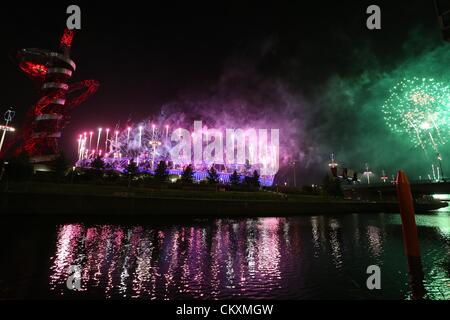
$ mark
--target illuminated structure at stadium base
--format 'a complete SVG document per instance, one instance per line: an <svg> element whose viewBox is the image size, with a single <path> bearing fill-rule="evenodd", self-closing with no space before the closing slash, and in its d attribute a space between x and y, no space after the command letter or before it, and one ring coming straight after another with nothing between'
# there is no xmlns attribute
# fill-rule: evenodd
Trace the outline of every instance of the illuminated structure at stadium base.
<svg viewBox="0 0 450 320"><path fill-rule="evenodd" d="M193 132L183 128L178 124L167 124L163 123L151 123L128 127L121 131L117 129L113 131L108 128L99 128L94 131L87 131L80 134L77 141L78 159L76 163L77 167L88 168L96 157L101 156L105 164L105 169L123 172L132 160L136 163L140 172L146 172L153 173L160 161L164 161L168 164L169 174L180 175L185 167L191 164L194 170L194 177L197 182L206 179L208 170L212 165L217 169L221 183L228 183L230 176L235 170L242 176L250 175L256 170L260 175L260 185L268 186L273 184L273 179L279 168L279 129L257 129L253 128L239 129L220 129L208 128L200 121L194 121Z"/></svg>
<svg viewBox="0 0 450 320"><path fill-rule="evenodd" d="M70 57L70 51L74 34L72 30L66 29L63 35L57 52L33 48L19 50L15 57L20 68L35 84L39 88L40 98L30 109L27 113L22 137L23 143L17 152L25 151L30 157L32 163L44 163L53 161L60 153L59 141L64 128L69 118L69 112L96 92L99 84L96 80L86 80L75 83L68 83L76 68L76 64Z"/></svg>

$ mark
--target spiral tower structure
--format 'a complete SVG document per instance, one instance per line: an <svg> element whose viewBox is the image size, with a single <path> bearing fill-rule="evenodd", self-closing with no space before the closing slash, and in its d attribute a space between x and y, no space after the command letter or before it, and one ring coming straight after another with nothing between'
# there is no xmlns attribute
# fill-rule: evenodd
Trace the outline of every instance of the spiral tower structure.
<svg viewBox="0 0 450 320"><path fill-rule="evenodd" d="M69 119L69 114L71 110L83 102L98 90L99 83L95 80L86 80L71 84L69 81L76 69L76 64L70 57L71 46L74 35L73 30L66 29L60 41L59 50L55 52L43 49L32 48L19 50L16 55L17 62L21 70L29 76L37 85L40 95L39 99L27 112L25 125L22 133L23 142L19 150L27 152L32 163L43 163L52 161L60 154L60 139L62 135L62 131Z"/></svg>

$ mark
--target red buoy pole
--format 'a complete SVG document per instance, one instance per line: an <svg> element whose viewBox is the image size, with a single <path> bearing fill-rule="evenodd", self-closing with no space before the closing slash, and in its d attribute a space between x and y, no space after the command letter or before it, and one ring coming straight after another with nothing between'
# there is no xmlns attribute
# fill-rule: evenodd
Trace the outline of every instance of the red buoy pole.
<svg viewBox="0 0 450 320"><path fill-rule="evenodd" d="M396 185L397 189L397 195L402 223L404 250L408 260L409 273L411 289L412 289L413 299L422 299L425 295L425 289L423 283L424 278L420 251L419 240L415 218L414 209L414 203L412 195L410 183L405 172L399 170L397 177Z"/></svg>
<svg viewBox="0 0 450 320"><path fill-rule="evenodd" d="M405 254L409 257L420 257L420 252L419 241L414 213L414 208L413 199L411 191L410 184L406 175L403 171L399 171L397 177L397 195L399 203L401 217L402 221L403 235Z"/></svg>

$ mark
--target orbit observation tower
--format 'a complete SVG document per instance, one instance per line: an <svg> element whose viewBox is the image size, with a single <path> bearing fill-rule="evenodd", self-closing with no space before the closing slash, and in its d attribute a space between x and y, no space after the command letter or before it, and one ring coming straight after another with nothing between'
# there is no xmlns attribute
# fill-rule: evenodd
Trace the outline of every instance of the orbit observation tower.
<svg viewBox="0 0 450 320"><path fill-rule="evenodd" d="M70 53L74 34L73 30L65 29L59 45L59 50L55 52L43 49L31 48L19 50L16 54L16 60L21 70L35 83L40 95L38 101L28 110L22 135L23 143L19 148L18 152L26 152L30 157L31 163L47 163L56 159L60 152L60 140L63 129L68 122L70 112L97 91L100 82L94 80L85 80L74 83L68 83L76 69L76 64L70 57Z"/></svg>

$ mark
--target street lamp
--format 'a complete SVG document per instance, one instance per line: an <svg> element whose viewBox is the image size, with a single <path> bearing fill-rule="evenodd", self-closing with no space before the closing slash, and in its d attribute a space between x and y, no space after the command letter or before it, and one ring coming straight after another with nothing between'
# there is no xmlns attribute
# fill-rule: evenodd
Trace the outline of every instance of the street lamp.
<svg viewBox="0 0 450 320"><path fill-rule="evenodd" d="M154 165L156 152L156 148L160 146L161 146L162 143L159 141L155 139L152 139L149 143L152 147L152 162L151 167L152 171L154 169Z"/></svg>
<svg viewBox="0 0 450 320"><path fill-rule="evenodd" d="M9 127L10 122L11 122L15 115L15 110L14 112L12 108L9 108L6 112L4 116L6 123L5 125L0 125L0 130L2 130L3 131L2 136L0 142L0 152L1 152L4 141L5 140L6 132L14 132L15 130L16 129L10 126Z"/></svg>
<svg viewBox="0 0 450 320"><path fill-rule="evenodd" d="M5 173L7 165L10 163L6 161L5 161L2 166L0 173L0 181L2 181L4 173Z"/></svg>
<svg viewBox="0 0 450 320"><path fill-rule="evenodd" d="M72 169L71 180L71 184L73 184L74 175L76 168L76 166L73 166Z"/></svg>
<svg viewBox="0 0 450 320"><path fill-rule="evenodd" d="M338 163L336 163L334 156L334 154L331 154L331 162L329 163L329 167L332 173L333 177L337 178L337 173Z"/></svg>
<svg viewBox="0 0 450 320"><path fill-rule="evenodd" d="M369 186L370 183L370 176L374 173L370 171L369 168L368 164L366 162L365 168L366 166L366 169L364 173L362 174L367 177L367 182Z"/></svg>
<svg viewBox="0 0 450 320"><path fill-rule="evenodd" d="M386 175L384 170L382 170L382 175L381 179L383 182L384 183L389 180L389 177Z"/></svg>

